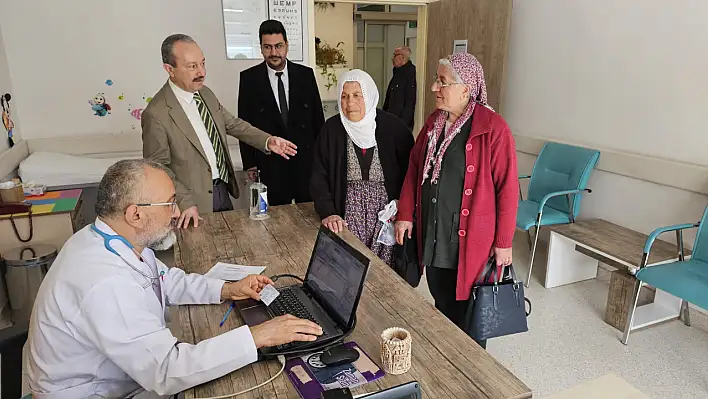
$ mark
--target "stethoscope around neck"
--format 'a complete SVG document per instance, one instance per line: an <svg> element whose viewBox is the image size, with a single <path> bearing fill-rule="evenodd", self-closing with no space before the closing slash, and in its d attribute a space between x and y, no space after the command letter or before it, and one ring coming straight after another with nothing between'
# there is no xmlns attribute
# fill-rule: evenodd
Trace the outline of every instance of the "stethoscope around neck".
<svg viewBox="0 0 708 399"><path fill-rule="evenodd" d="M112 241L116 240L122 243L135 252L138 257L142 257L135 250L133 245L123 237L119 235L111 235L99 230L95 223L91 223L91 229L103 239L105 248L110 252L117 256L132 269L146 278L148 282L143 288L149 287L156 280L164 280L165 271L160 271L158 275L149 275L133 265L120 254L110 245Z"/></svg>

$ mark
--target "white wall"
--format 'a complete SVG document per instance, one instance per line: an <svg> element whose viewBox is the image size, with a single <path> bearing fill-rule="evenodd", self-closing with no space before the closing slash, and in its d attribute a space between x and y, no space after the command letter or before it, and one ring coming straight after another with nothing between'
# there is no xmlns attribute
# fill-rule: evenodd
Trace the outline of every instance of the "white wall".
<svg viewBox="0 0 708 399"><path fill-rule="evenodd" d="M555 137L578 143L703 165L708 165L705 115L708 108L708 23L708 2L695 0L576 0L572 1L540 0L529 1L514 0L504 112L513 128L525 135Z"/></svg>
<svg viewBox="0 0 708 399"><path fill-rule="evenodd" d="M319 37L322 41L334 48L338 43L343 42L341 48L347 61L349 66L353 68L355 42L353 12L353 4L340 3L336 3L334 7L327 7L324 11L315 6L315 36Z"/></svg>
<svg viewBox="0 0 708 399"><path fill-rule="evenodd" d="M8 63L6 55L2 32L0 32L0 95L2 95L9 92L12 97L10 104L12 108L11 114L15 127L13 131L14 142L18 142L20 138L19 133L19 125L16 111L14 107L17 103L17 96L13 89L10 73L8 67ZM0 125L0 153L9 148L8 144L7 133L2 125Z"/></svg>
<svg viewBox="0 0 708 399"><path fill-rule="evenodd" d="M200 45L207 59L207 85L214 90L221 102L236 115L239 71L261 62L257 60L226 60L221 0L132 0L110 1L75 0L69 1L37 0L32 1L4 1L0 7L0 28L3 34L13 88L17 94L15 112L22 121L23 138L54 137L129 132L140 132L140 122L131 116L128 109L145 108L147 97L153 95L166 81L167 76L162 67L159 44L170 34L179 32L191 35ZM104 93L114 111L105 117L94 116L88 101L98 93ZM308 43L308 1L303 1L303 16L304 42ZM311 49L306 43L304 59L309 60ZM111 87L105 84L107 78L115 82ZM124 100L117 99L122 93Z"/></svg>
<svg viewBox="0 0 708 399"><path fill-rule="evenodd" d="M708 137L705 116L708 109L708 23L708 2L678 0L668 3L657 0L586 0L564 1L540 0L530 1L514 0L511 34L504 100L504 116L516 135L553 138L565 142L581 144L703 165L708 165ZM647 234L658 226L699 221L708 200L705 195L596 170L590 182L593 193L584 198L580 217L599 217ZM530 172L535 157L519 153L519 172ZM656 168L651 157L632 165L638 168ZM692 243L693 234L686 237ZM671 241L673 236L662 237Z"/></svg>

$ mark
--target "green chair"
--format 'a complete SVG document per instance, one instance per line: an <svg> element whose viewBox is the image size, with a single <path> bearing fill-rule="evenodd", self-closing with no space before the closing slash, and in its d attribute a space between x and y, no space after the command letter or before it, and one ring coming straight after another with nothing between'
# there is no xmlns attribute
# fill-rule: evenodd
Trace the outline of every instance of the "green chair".
<svg viewBox="0 0 708 399"><path fill-rule="evenodd" d="M627 345L630 333L635 322L635 314L640 290L643 285L648 285L665 292L681 300L678 317L683 316L683 322L690 327L689 302L704 309L708 309L708 228L704 228L708 212L707 207L699 223L677 225L659 228L653 231L646 240L642 261L635 275L637 280L634 288L632 305L628 315L622 342ZM657 237L666 232L676 232L679 257L678 261L647 267L647 263L652 246ZM683 231L692 228L698 228L691 258L687 261L684 256L683 245ZM643 323L643 328L654 323ZM667 309L669 313L673 309Z"/></svg>
<svg viewBox="0 0 708 399"><path fill-rule="evenodd" d="M573 223L579 212L582 193L592 191L586 187L592 171L598 162L600 152L595 150L552 142L548 142L544 146L538 156L530 176L521 176L520 179L529 178L528 199L524 200L520 190L520 198L517 216L516 227L528 233L531 258L526 286L530 284L532 270L540 227L544 226ZM535 226L535 237L532 241L530 230Z"/></svg>

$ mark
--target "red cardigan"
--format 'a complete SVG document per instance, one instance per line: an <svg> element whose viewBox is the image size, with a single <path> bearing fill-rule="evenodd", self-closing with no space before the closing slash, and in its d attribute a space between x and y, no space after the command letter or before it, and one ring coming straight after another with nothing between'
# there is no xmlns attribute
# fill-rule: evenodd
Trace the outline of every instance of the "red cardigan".
<svg viewBox="0 0 708 399"><path fill-rule="evenodd" d="M466 169L462 207L460 214L458 279L457 277L456 296L457 300L465 300L469 299L473 285L478 278L491 253L493 247L504 248L511 248L515 230L519 193L516 153L514 140L510 130L502 117L486 107L479 105L474 110L470 135L466 145ZM411 153L409 166L404 182L398 205L397 221L408 221L421 220L421 193L423 169L428 142L428 132L432 130L436 116L442 111L437 110L427 120L418 137ZM423 259L422 228L416 228L419 258Z"/></svg>

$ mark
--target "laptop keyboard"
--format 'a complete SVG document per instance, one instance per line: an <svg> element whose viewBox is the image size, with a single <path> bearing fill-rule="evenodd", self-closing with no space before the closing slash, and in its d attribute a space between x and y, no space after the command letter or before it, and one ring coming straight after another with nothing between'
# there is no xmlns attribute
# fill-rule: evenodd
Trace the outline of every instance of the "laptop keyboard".
<svg viewBox="0 0 708 399"><path fill-rule="evenodd" d="M289 314L299 318L309 320L319 325L319 324L307 309L301 302L292 290L285 289L280 291L280 294L269 306L272 312L278 316ZM277 346L277 350L286 350L295 346L299 343L297 342ZM326 332L323 331L322 337L327 336Z"/></svg>
<svg viewBox="0 0 708 399"><path fill-rule="evenodd" d="M269 306L272 311L278 316L282 315L289 314L302 319L306 319L319 324L310 313L293 292L292 290L282 290L277 298Z"/></svg>

